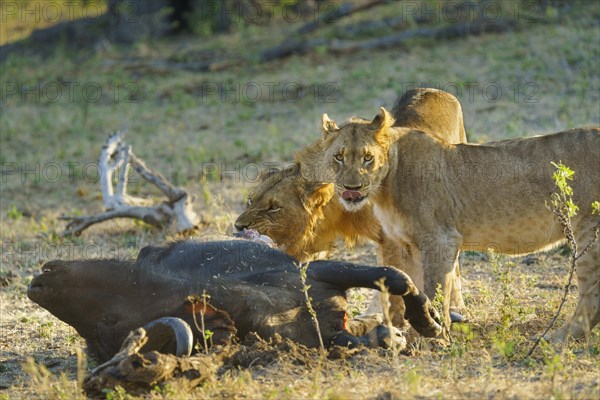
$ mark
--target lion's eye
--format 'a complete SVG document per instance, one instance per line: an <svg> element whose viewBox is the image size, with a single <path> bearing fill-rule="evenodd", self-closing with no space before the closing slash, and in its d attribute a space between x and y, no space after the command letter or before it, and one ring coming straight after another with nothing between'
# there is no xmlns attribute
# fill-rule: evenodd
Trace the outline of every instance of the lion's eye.
<svg viewBox="0 0 600 400"><path fill-rule="evenodd" d="M373 155L371 154L365 154L363 158L364 162L368 164L369 163L373 161Z"/></svg>
<svg viewBox="0 0 600 400"><path fill-rule="evenodd" d="M268 212L276 212L280 210L282 208L276 205L271 205L269 209L268 208Z"/></svg>
<svg viewBox="0 0 600 400"><path fill-rule="evenodd" d="M248 206L252 206L252 200L249 196L247 199L247 204Z"/></svg>
<svg viewBox="0 0 600 400"><path fill-rule="evenodd" d="M335 155L334 158L337 162L342 163L344 160L344 155L339 153Z"/></svg>

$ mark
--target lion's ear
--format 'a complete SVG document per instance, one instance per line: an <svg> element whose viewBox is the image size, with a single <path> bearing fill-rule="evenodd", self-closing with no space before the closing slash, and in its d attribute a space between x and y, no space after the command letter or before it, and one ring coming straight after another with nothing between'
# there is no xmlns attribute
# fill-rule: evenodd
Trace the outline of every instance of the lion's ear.
<svg viewBox="0 0 600 400"><path fill-rule="evenodd" d="M380 108L380 113L372 120L371 125L376 131L374 137L377 142L383 145L389 144L390 138L390 134L389 130L393 125L395 121L391 114L383 107Z"/></svg>
<svg viewBox="0 0 600 400"><path fill-rule="evenodd" d="M335 132L333 131L339 130L339 128L335 122L329 118L327 114L325 112L322 116L322 131L324 136L326 136L330 133Z"/></svg>
<svg viewBox="0 0 600 400"><path fill-rule="evenodd" d="M308 205L314 208L320 208L326 205L332 198L334 194L334 183L311 182L306 185L306 190L308 197Z"/></svg>

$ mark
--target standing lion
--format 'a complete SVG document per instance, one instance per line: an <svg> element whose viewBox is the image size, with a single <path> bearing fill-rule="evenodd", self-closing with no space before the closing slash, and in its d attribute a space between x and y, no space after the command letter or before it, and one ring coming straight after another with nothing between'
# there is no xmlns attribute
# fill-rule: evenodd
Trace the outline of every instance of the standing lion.
<svg viewBox="0 0 600 400"><path fill-rule="evenodd" d="M348 212L359 212L371 203L386 234L395 241L404 252L403 258L418 271L423 271L424 292L433 297L439 284L444 292L444 311L448 322L454 266L460 249L485 251L490 247L503 254L524 254L544 249L561 241L564 237L562 226L545 206L554 188L552 162L562 162L576 172L572 185L574 202L579 205L580 211L571 221L575 238L582 248L591 245L577 264L579 300L574 316L554 336L555 341L562 341L569 334L575 337L585 336L600 320L600 241L593 242L600 225L600 215L592 213L592 203L600 198L600 128L580 128L541 137L508 140L481 145L454 144L424 131L395 127L392 115L382 108L379 114L371 121L354 118L339 127L324 114L323 119L322 159L318 160L335 183L335 193Z"/></svg>

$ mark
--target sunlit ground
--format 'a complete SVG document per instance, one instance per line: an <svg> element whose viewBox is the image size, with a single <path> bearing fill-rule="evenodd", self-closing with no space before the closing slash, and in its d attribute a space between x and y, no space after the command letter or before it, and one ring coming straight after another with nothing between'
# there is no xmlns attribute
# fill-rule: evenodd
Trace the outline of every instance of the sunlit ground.
<svg viewBox="0 0 600 400"><path fill-rule="evenodd" d="M0 0L0 45L11 43L28 37L34 30L39 29L47 28L62 22L78 20L84 18L90 21L99 17L107 11L107 2L104 0Z"/></svg>

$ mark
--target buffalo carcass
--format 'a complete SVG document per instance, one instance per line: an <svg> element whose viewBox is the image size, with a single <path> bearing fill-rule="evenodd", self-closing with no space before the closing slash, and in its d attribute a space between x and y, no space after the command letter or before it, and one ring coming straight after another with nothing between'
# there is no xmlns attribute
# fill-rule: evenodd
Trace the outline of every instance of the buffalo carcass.
<svg viewBox="0 0 600 400"><path fill-rule="evenodd" d="M29 285L28 297L74 328L87 342L89 353L101 361L110 358L118 351L124 339L130 331L145 325L151 331L170 331L170 337L154 343L155 349L180 354L190 353L192 340L203 344L204 338L196 326L204 325L203 330L212 332L211 342L220 344L234 335L241 338L254 331L264 338L270 338L276 333L313 348L319 345L318 335L306 305L297 260L280 251L258 243L242 240L204 242L188 240L176 242L164 247L149 246L142 249L135 261L111 260L105 259L64 261L58 260L47 262ZM367 266L328 260L309 263L306 281L324 341L328 344L354 345L368 343L368 334L362 337L354 336L345 328L346 306L345 290L352 287L377 288L376 282L383 278L390 294L403 296L406 306L406 317L415 329L424 336L433 337L441 333L438 315L426 296L419 292L407 275L393 268ZM185 329L173 328L178 319L185 321ZM192 326L193 338L185 338L191 334L187 325Z"/></svg>

